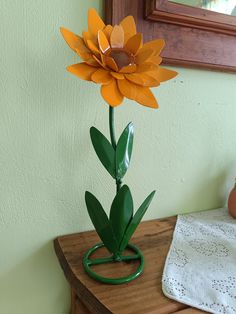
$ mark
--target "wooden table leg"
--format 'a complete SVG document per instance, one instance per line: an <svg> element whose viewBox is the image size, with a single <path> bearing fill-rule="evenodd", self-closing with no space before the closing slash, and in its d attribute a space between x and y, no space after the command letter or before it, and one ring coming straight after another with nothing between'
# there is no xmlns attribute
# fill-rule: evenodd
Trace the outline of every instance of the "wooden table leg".
<svg viewBox="0 0 236 314"><path fill-rule="evenodd" d="M76 293L72 287L71 292L71 314L91 314L80 299L78 297Z"/></svg>
<svg viewBox="0 0 236 314"><path fill-rule="evenodd" d="M71 314L76 314L76 294L73 288L71 288Z"/></svg>

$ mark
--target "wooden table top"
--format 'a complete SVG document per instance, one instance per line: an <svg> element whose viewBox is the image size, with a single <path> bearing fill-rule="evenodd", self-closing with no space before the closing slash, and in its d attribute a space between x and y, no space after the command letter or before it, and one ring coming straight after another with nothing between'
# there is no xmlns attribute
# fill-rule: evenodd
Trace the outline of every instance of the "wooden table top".
<svg viewBox="0 0 236 314"><path fill-rule="evenodd" d="M176 221L176 217L173 217L164 219L142 222L137 229L131 241L141 249L145 258L145 268L143 274L135 280L129 283L121 285L108 285L97 282L89 277L85 272L82 265L83 254L92 246L100 241L95 231L91 231L58 237L54 242L55 250L64 273L72 288L88 309L94 314L98 313L101 314L111 313L120 314L164 314L168 313L189 314L199 314L204 312L169 299L163 295L161 287L161 279L165 261L171 242L174 228ZM112 277L119 277L128 275L136 269L138 264L133 263L116 263L99 265L95 266L97 272L103 276ZM105 256L109 256L105 249L100 249L99 252L94 254L94 257Z"/></svg>

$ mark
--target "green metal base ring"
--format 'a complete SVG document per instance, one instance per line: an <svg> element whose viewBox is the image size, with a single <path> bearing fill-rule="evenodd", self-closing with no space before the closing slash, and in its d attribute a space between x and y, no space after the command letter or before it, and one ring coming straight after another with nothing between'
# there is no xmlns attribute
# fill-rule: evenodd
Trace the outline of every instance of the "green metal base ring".
<svg viewBox="0 0 236 314"><path fill-rule="evenodd" d="M121 284L129 282L137 278L143 272L144 266L144 258L141 252L136 246L132 244L128 244L127 247L136 253L135 255L117 256L113 256L105 258L89 259L90 255L100 248L104 246L103 242L95 245L86 252L83 258L83 265L85 270L91 278L92 278L98 281L109 284ZM102 264L111 262L130 261L132 260L140 260L140 264L137 270L132 274L128 276L119 278L107 278L99 275L90 268L90 266Z"/></svg>

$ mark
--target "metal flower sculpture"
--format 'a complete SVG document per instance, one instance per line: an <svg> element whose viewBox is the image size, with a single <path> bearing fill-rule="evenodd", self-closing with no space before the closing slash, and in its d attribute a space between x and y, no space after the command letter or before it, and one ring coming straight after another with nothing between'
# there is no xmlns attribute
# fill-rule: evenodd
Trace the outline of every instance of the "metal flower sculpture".
<svg viewBox="0 0 236 314"><path fill-rule="evenodd" d="M134 131L132 121L127 126L116 143L114 125L114 107L120 105L125 97L135 101L144 106L158 109L158 104L150 88L159 86L163 82L176 76L177 72L159 66L162 60L159 55L164 45L164 39L154 40L143 44L142 34L136 32L136 26L132 16L127 16L117 26L105 25L97 13L95 9L89 9L88 16L88 31L83 32L83 38L62 27L61 32L68 45L79 55L83 62L69 66L67 70L81 79L101 84L101 95L109 106L109 116L110 142L96 127L91 127L90 135L93 146L100 161L116 182L116 195L111 206L109 217L96 197L89 192L85 192L85 199L89 215L98 234L103 242L94 246L84 255L83 264L86 271L92 278L106 283L117 284L127 282L136 278L142 273L144 265L144 259L140 250L135 246L128 243L145 213L156 191L148 195L136 212L134 213L132 196L129 187L122 184L122 180L129 166L132 152ZM136 272L127 277L117 278L104 278L91 269L91 265L119 261L125 261L139 259L140 264ZM90 259L90 255L104 245L112 255L108 257L97 259ZM135 255L121 255L127 247L133 251Z"/></svg>

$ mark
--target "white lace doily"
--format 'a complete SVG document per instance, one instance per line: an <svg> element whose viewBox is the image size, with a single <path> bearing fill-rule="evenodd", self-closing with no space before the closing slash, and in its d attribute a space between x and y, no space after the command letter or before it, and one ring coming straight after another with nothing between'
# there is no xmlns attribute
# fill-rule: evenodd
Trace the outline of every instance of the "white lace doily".
<svg viewBox="0 0 236 314"><path fill-rule="evenodd" d="M163 292L167 297L211 313L236 314L236 220L229 215L226 208L219 209L188 214L178 216L171 246L166 261L162 281L162 286Z"/></svg>

